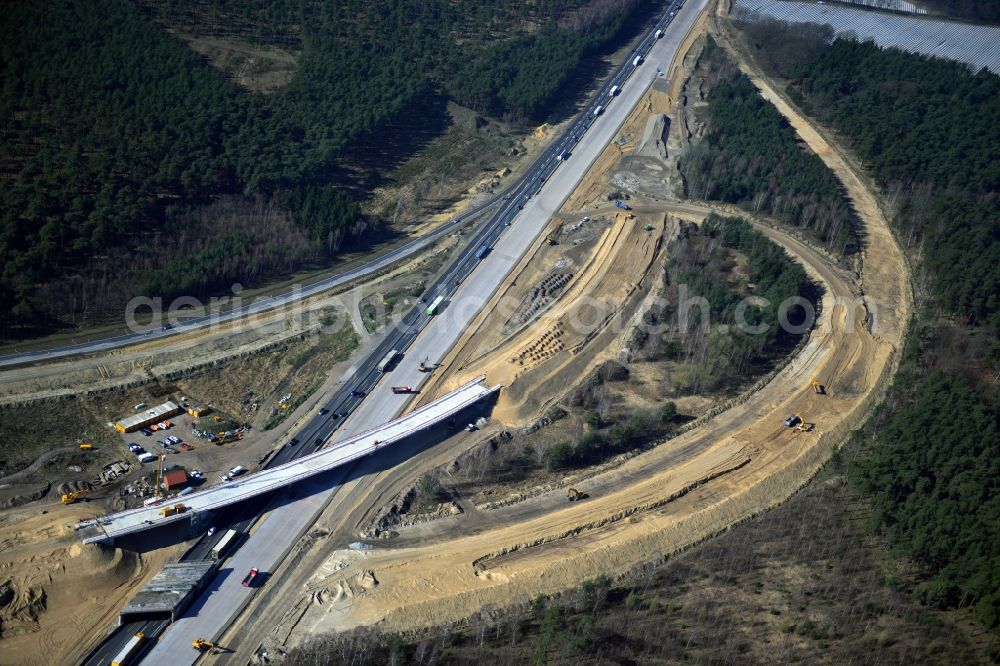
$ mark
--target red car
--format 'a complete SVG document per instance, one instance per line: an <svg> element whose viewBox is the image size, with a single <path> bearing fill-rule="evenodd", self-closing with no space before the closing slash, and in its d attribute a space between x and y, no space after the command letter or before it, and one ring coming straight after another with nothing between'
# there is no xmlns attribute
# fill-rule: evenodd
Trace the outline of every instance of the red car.
<svg viewBox="0 0 1000 666"><path fill-rule="evenodd" d="M252 568L242 581L242 585L245 587L251 587L253 582L258 574L258 569L256 568Z"/></svg>

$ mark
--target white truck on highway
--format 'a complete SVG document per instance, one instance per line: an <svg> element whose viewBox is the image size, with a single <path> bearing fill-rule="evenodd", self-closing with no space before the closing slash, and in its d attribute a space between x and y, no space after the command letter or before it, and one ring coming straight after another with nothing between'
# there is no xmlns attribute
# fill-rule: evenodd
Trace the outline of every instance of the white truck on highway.
<svg viewBox="0 0 1000 666"><path fill-rule="evenodd" d="M642 55L638 55L634 58L633 63L633 67L637 67L642 63L643 59Z"/></svg>
<svg viewBox="0 0 1000 666"><path fill-rule="evenodd" d="M383 373L392 367L394 363L400 355L399 350L390 350L378 365L378 371Z"/></svg>
<svg viewBox="0 0 1000 666"><path fill-rule="evenodd" d="M235 529L229 529L226 533L215 545L212 549L211 553L212 559L219 559L234 541L238 533Z"/></svg>
<svg viewBox="0 0 1000 666"><path fill-rule="evenodd" d="M620 86L616 85L615 85L610 89L609 96L613 97L617 95L620 90Z"/></svg>
<svg viewBox="0 0 1000 666"><path fill-rule="evenodd" d="M604 107L602 105L598 105L595 109L593 115L595 116L599 116L602 112Z"/></svg>

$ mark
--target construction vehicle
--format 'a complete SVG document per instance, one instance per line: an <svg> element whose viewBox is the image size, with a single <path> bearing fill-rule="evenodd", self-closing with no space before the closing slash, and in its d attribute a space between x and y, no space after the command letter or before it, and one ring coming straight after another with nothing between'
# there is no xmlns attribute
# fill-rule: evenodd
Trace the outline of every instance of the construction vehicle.
<svg viewBox="0 0 1000 666"><path fill-rule="evenodd" d="M157 456L158 462L156 482L155 495L159 499L163 490L163 462L165 455L161 455Z"/></svg>
<svg viewBox="0 0 1000 666"><path fill-rule="evenodd" d="M200 652L205 652L210 650L214 651L220 649L220 646L202 638L196 638L191 642L194 649Z"/></svg>
<svg viewBox="0 0 1000 666"><path fill-rule="evenodd" d="M227 432L219 433L216 435L216 439L212 440L214 444L221 445L233 442L240 441L243 437L243 432L235 432L229 431Z"/></svg>
<svg viewBox="0 0 1000 666"><path fill-rule="evenodd" d="M76 491L72 491L61 495L61 500L64 505L68 505L76 503L81 498L89 494L90 490L80 490Z"/></svg>
<svg viewBox="0 0 1000 666"><path fill-rule="evenodd" d="M93 444L89 443L81 443L79 446L80 449L86 451L93 450Z"/></svg>
<svg viewBox="0 0 1000 666"><path fill-rule="evenodd" d="M174 505L165 507L160 510L160 515L163 517L167 517L175 515L182 513L187 510L185 504L176 504Z"/></svg>
<svg viewBox="0 0 1000 666"><path fill-rule="evenodd" d="M648 231L652 231L654 230L654 226L652 224L648 224L648 223L644 226L644 230Z"/></svg>
<svg viewBox="0 0 1000 666"><path fill-rule="evenodd" d="M614 205L623 210L627 211L632 210L631 206L618 199L614 199Z"/></svg>
<svg viewBox="0 0 1000 666"><path fill-rule="evenodd" d="M795 427L796 432L810 432L815 429L815 424L810 422L799 422Z"/></svg>
<svg viewBox="0 0 1000 666"><path fill-rule="evenodd" d="M438 364L433 364L429 362L429 358L425 358L424 360L420 362L418 369L421 372L428 373L432 371L438 367Z"/></svg>
<svg viewBox="0 0 1000 666"><path fill-rule="evenodd" d="M559 244L557 239L561 232L563 227L563 223L559 223L553 231L546 236L545 240L548 245L553 246Z"/></svg>
<svg viewBox="0 0 1000 666"><path fill-rule="evenodd" d="M588 497L587 494L575 488L569 488L567 491L567 499L571 502L584 499Z"/></svg>
<svg viewBox="0 0 1000 666"><path fill-rule="evenodd" d="M825 395L825 386L816 379L810 380L810 386L814 389L815 393L821 395Z"/></svg>
<svg viewBox="0 0 1000 666"><path fill-rule="evenodd" d="M784 425L789 428L793 427L802 422L801 417L797 414L791 414L788 418L784 419Z"/></svg>

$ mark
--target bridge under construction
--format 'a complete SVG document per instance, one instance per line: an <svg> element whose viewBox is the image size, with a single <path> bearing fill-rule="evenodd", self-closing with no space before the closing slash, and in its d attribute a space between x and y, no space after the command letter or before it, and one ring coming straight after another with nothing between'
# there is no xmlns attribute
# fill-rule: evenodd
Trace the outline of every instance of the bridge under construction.
<svg viewBox="0 0 1000 666"><path fill-rule="evenodd" d="M80 523L77 527L85 543L111 543L117 538L174 523L187 524L201 514L219 509L278 489L339 467L388 447L405 438L447 420L457 413L499 391L500 386L490 387L483 384L486 376L480 376L455 390L401 417L378 427L333 443L318 451L282 465L240 478L182 497ZM173 510L180 503L184 508Z"/></svg>

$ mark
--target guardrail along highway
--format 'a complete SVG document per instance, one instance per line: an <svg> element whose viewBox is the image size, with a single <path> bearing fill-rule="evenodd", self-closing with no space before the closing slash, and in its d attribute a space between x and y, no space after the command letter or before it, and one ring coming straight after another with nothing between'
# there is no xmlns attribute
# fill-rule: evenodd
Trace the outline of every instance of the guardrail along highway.
<svg viewBox="0 0 1000 666"><path fill-rule="evenodd" d="M419 388L426 378L417 365L426 357L435 363L447 352L521 257L539 238L552 213L558 209L610 141L651 83L665 72L681 42L706 4L706 0L691 0L682 9L678 2L668 4L625 62L616 69L568 129L547 148L521 179L501 198L493 216L474 233L463 250L428 288L424 299L394 324L330 397L320 403L329 413L313 417L265 467L270 468L311 454L335 433L348 438L377 428L405 410L413 396L393 393L376 366L391 349L404 353L391 375L393 384ZM190 647L193 637L218 638L250 597L234 574L254 567L271 572L282 560L287 551L342 488L335 471L322 477L322 485L307 479L298 484L295 498L284 496L263 513L245 543L228 559L218 576L182 619L169 627L149 653L147 663L193 663L199 655ZM344 479L378 471L378 456L362 456L353 464L339 467ZM212 539L202 538L191 553L204 558L214 539L222 538L218 531ZM426 314L427 303L443 296L442 313L436 317ZM107 646L130 635L136 627L124 626L106 641ZM485 243L494 249L483 258L475 255ZM609 91L616 85L619 93L612 98ZM569 157L564 161L557 158L565 150Z"/></svg>

